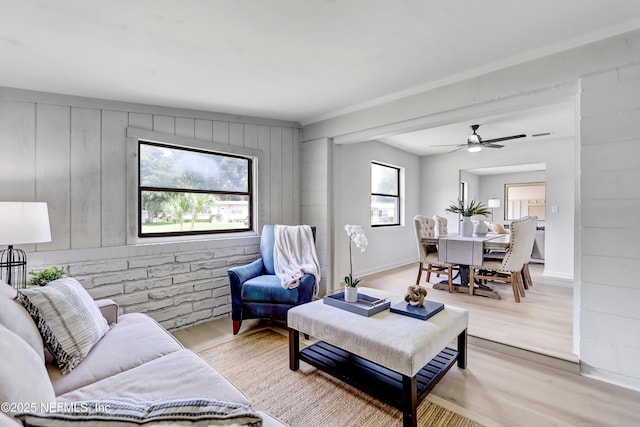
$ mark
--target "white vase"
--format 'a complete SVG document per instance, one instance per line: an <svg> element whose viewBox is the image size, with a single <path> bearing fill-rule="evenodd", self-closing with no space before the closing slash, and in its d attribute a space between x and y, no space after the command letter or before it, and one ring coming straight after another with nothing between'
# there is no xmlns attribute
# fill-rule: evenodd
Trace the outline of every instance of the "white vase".
<svg viewBox="0 0 640 427"><path fill-rule="evenodd" d="M353 303L357 302L358 298L358 291L357 287L351 287L347 286L346 288L345 286L344 297L345 301L348 302Z"/></svg>
<svg viewBox="0 0 640 427"><path fill-rule="evenodd" d="M473 228L473 235L475 236L479 236L481 237L486 236L489 230L488 224L484 221L478 221L474 223Z"/></svg>
<svg viewBox="0 0 640 427"><path fill-rule="evenodd" d="M471 237L473 233L473 224L471 221L470 217L463 217L463 220L461 226L461 232L462 236L467 237Z"/></svg>

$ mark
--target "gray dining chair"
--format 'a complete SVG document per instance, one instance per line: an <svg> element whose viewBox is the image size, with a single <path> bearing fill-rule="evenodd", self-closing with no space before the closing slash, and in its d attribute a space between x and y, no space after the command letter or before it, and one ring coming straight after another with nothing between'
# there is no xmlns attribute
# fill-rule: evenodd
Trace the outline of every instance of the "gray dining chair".
<svg viewBox="0 0 640 427"><path fill-rule="evenodd" d="M526 216L511 222L510 227L510 244L501 259L484 258L481 266L470 266L470 284L473 284L475 279L511 283L515 301L519 303L521 297L525 297L525 276L529 272L523 273L524 266L529 262L533 245L537 223L537 216Z"/></svg>

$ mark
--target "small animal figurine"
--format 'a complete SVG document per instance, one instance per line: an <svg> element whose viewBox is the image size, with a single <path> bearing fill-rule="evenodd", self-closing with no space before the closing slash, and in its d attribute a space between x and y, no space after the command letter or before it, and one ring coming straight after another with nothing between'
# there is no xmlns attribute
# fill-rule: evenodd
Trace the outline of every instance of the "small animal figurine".
<svg viewBox="0 0 640 427"><path fill-rule="evenodd" d="M423 287L418 285L412 285L407 288L407 293L405 297L405 301L411 305L417 307L423 307L425 298L427 294L427 290Z"/></svg>

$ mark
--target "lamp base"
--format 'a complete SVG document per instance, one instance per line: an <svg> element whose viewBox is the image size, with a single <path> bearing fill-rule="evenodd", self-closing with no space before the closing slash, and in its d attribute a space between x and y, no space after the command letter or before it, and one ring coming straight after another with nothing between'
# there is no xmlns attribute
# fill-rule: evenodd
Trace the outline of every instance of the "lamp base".
<svg viewBox="0 0 640 427"><path fill-rule="evenodd" d="M5 281L9 285L17 289L20 289L26 287L26 253L22 250L13 248L13 245L9 245L7 249L0 251L0 279Z"/></svg>

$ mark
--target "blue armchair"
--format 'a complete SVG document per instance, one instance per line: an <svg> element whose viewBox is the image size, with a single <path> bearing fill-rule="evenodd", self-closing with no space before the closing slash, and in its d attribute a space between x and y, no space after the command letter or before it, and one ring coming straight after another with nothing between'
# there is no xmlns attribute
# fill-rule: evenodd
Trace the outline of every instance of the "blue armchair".
<svg viewBox="0 0 640 427"><path fill-rule="evenodd" d="M279 278L275 275L274 262L274 225L264 225L261 236L260 249L261 258L247 265L229 269L228 274L230 281L232 304L233 335L237 334L239 330L243 319L266 318L286 321L287 311L297 305L310 302L314 296L315 278L312 274L305 274L301 279L298 287L291 289L287 289L282 286ZM314 239L316 238L316 228L311 226Z"/></svg>

